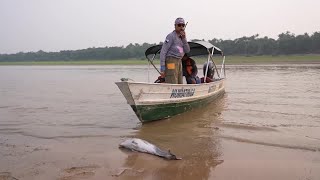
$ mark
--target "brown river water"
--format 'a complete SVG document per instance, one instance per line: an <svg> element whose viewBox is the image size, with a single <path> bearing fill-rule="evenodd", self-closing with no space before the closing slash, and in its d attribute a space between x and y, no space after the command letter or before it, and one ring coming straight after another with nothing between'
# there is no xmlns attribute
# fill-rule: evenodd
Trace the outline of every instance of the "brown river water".
<svg viewBox="0 0 320 180"><path fill-rule="evenodd" d="M85 179L232 179L246 180L251 179L260 179L264 180L275 179L320 180L320 65L298 64L300 65L241 65L227 66L226 94L207 106L165 120L144 124L140 123L114 82L123 77L128 77L137 81L147 81L147 66L0 66L0 179L22 179L30 180L57 179L62 180ZM148 141L163 149L169 149L183 160L177 161L168 161L152 155L122 150L118 148L119 143L129 137L137 137ZM150 78L154 81L157 74L152 69Z"/></svg>

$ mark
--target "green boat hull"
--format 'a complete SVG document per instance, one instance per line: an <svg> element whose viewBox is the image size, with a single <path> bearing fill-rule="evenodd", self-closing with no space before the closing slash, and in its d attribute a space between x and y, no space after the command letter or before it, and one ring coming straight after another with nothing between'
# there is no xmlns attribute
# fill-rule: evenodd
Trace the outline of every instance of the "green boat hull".
<svg viewBox="0 0 320 180"><path fill-rule="evenodd" d="M198 108L207 104L211 102L224 94L225 90L221 89L220 91L213 95L209 97L192 101L187 102L171 103L166 104L146 105L131 105L131 107L136 114L140 121L144 123L167 118L177 115L190 110L194 108Z"/></svg>

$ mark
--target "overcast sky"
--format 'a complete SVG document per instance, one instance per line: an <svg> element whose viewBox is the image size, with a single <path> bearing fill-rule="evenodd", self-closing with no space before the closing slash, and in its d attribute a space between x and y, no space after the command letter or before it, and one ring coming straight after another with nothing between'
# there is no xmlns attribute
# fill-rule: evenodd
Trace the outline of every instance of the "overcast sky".
<svg viewBox="0 0 320 180"><path fill-rule="evenodd" d="M278 34L287 31L297 34L307 33L311 34L316 31L320 31L320 0L218 0L160 0L156 1L144 0L0 0L0 54L43 50L48 51L53 51L83 49L88 47L125 46L131 43L158 43L164 40L166 35L172 31L175 18L182 17L189 22L186 30L188 39L203 39L207 40L212 38L233 39L244 36L250 36L256 34L277 38Z"/></svg>

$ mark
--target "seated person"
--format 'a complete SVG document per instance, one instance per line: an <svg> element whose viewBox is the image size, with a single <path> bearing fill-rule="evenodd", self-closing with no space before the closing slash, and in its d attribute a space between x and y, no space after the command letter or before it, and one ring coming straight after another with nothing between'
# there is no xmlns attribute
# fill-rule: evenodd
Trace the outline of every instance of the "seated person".
<svg viewBox="0 0 320 180"><path fill-rule="evenodd" d="M183 76L185 76L187 84L199 84L200 82L200 80L198 76L197 77L198 70L195 61L189 57L185 54L182 59Z"/></svg>
<svg viewBox="0 0 320 180"><path fill-rule="evenodd" d="M214 70L213 63L211 62L209 62L207 74L206 81L204 82L204 77L201 78L201 83L205 83L209 83L214 81ZM206 62L203 66L203 75L205 76L207 65L207 64Z"/></svg>

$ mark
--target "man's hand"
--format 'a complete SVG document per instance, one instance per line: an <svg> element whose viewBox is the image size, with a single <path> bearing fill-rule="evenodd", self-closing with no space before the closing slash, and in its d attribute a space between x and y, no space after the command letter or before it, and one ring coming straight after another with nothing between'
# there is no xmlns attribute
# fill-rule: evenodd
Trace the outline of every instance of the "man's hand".
<svg viewBox="0 0 320 180"><path fill-rule="evenodd" d="M180 36L183 40L184 39L186 38L186 34L185 31L180 31Z"/></svg>
<svg viewBox="0 0 320 180"><path fill-rule="evenodd" d="M165 73L163 72L160 73L162 79L163 78L165 77Z"/></svg>

